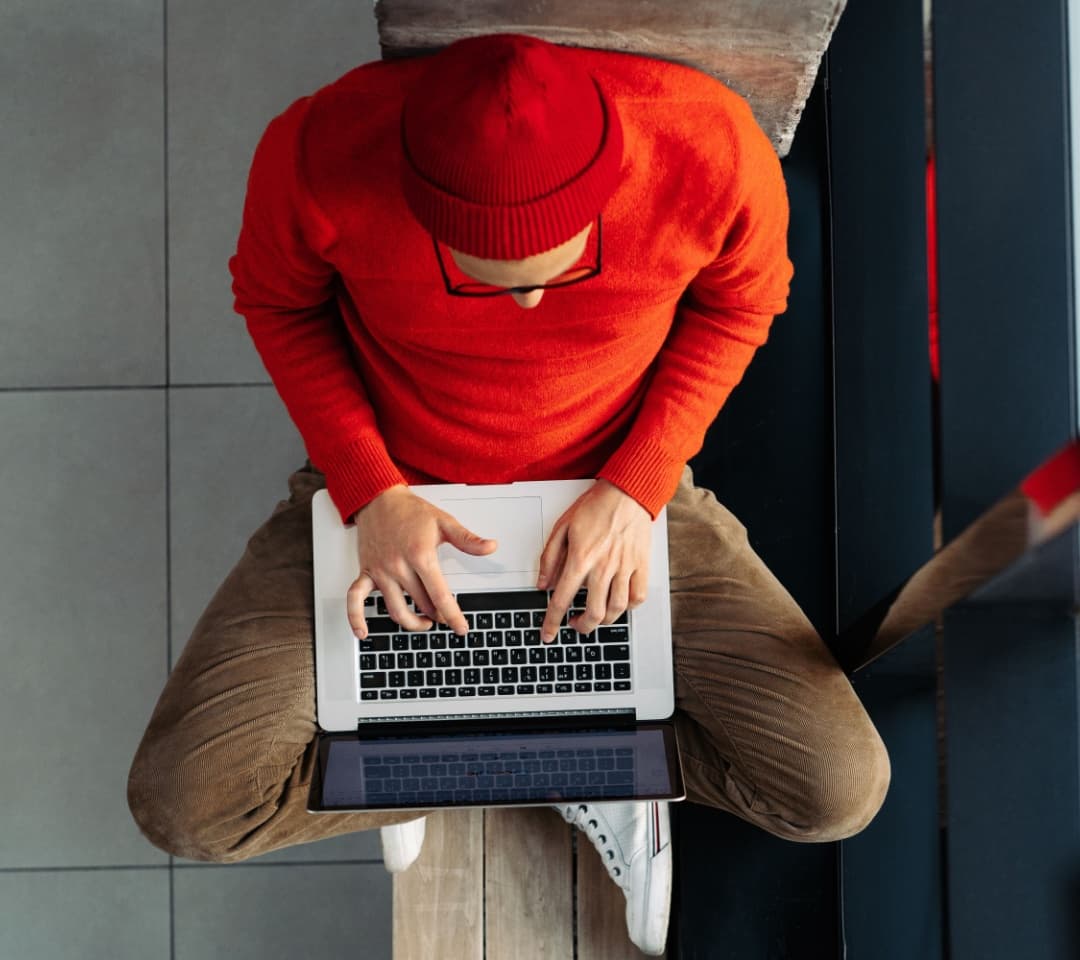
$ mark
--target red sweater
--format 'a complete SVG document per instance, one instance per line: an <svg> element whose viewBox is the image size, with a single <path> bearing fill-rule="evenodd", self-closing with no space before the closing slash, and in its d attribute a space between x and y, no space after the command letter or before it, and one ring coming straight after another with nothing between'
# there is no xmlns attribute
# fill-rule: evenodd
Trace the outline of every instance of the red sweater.
<svg viewBox="0 0 1080 960"><path fill-rule="evenodd" d="M604 477L640 502L654 518L675 492L684 464L701 448L705 432L767 336L773 316L785 310L792 268L786 253L787 197L777 156L742 98L702 72L629 54L564 48L582 61L614 99L625 133L621 183L603 210L603 272L577 286L547 291L536 309L520 309L509 296L471 300L447 295L429 235L408 211L399 186L399 114L404 94L425 64L422 59L367 63L292 105L270 122L253 155L236 254L229 260L236 311L246 318L248 331L344 522L376 495L396 483L457 482L488 483L569 478Z"/></svg>

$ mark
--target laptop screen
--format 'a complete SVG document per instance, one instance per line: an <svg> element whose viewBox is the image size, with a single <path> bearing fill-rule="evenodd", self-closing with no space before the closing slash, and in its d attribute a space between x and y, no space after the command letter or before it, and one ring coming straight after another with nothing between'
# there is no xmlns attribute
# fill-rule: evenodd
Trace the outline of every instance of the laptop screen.
<svg viewBox="0 0 1080 960"><path fill-rule="evenodd" d="M520 730L509 732L473 732L438 735L362 738L355 734L333 734L322 737L319 762L307 808L312 812L562 803L578 801L681 799L684 794L676 751L674 731L670 724L641 724L629 727L562 730Z"/></svg>

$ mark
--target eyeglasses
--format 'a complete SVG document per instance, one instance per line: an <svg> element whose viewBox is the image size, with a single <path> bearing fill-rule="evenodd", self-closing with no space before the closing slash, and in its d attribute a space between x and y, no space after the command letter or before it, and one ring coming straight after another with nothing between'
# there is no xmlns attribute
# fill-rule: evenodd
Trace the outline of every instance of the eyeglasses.
<svg viewBox="0 0 1080 960"><path fill-rule="evenodd" d="M561 288L590 279L601 273L601 236L602 222L599 214L596 223L596 250L595 265L577 265L547 283L532 286L502 287L471 281L454 284L451 280L442 257L438 240L432 238L436 256L448 293L454 296L477 297L488 297L514 293L525 294L536 290Z"/></svg>

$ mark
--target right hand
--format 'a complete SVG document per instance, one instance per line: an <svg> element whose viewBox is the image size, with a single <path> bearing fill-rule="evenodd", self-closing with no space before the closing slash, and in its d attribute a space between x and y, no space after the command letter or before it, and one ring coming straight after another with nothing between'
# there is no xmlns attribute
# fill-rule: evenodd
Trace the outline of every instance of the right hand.
<svg viewBox="0 0 1080 960"><path fill-rule="evenodd" d="M463 527L454 517L412 493L407 486L400 485L384 490L354 515L357 530L360 574L349 588L346 600L348 620L355 634L362 639L367 635L364 607L365 598L376 588L382 592L390 617L409 632L429 630L435 621L448 624L456 634L464 636L468 631L468 624L442 575L436 553L439 543L448 542L463 552L477 556L487 555L497 550L497 541L480 537ZM404 596L407 591L420 615L407 606Z"/></svg>

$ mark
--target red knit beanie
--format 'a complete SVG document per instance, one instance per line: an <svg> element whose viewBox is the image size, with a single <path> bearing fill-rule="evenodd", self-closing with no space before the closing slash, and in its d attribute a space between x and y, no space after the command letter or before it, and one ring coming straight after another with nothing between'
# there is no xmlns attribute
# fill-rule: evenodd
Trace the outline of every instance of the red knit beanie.
<svg viewBox="0 0 1080 960"><path fill-rule="evenodd" d="M550 249L569 240L594 220L617 185L623 146L621 126L611 101L579 63L557 46L526 35L500 34L460 39L433 56L429 65L404 100L401 127L403 153L402 180L405 199L419 222L439 240L464 253L487 259L521 259Z"/></svg>

